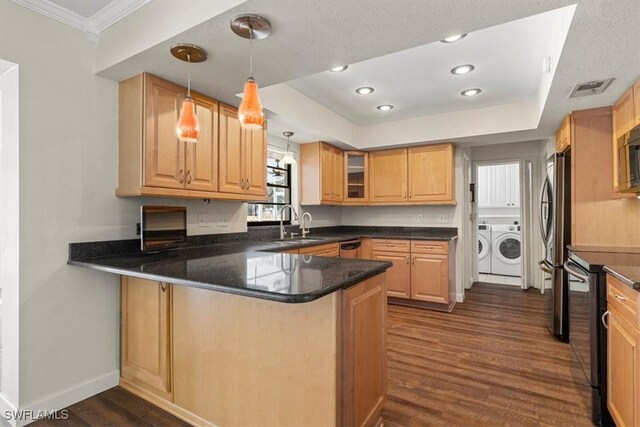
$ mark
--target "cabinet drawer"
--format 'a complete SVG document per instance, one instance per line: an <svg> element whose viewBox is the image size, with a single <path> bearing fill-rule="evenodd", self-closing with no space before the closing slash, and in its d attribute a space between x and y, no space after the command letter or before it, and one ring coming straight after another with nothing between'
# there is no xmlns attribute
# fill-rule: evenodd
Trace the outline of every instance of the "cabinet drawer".
<svg viewBox="0 0 640 427"><path fill-rule="evenodd" d="M400 240L378 239L372 239L372 251L403 252L410 252L411 242L408 240Z"/></svg>
<svg viewBox="0 0 640 427"><path fill-rule="evenodd" d="M611 275L607 275L607 302L609 306L609 309L615 309L625 318L636 326L640 326L640 318L638 318L638 305L640 301L638 297L640 294Z"/></svg>
<svg viewBox="0 0 640 427"><path fill-rule="evenodd" d="M411 253L416 253L447 254L448 252L448 243L440 241L411 241Z"/></svg>
<svg viewBox="0 0 640 427"><path fill-rule="evenodd" d="M339 257L339 243L330 243L332 244L327 244L309 247L299 249L299 255L309 255L329 257Z"/></svg>

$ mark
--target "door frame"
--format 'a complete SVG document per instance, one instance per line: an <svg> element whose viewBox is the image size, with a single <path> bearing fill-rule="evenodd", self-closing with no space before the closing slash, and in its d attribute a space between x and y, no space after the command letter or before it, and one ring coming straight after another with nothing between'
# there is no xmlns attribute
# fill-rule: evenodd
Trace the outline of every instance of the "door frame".
<svg viewBox="0 0 640 427"><path fill-rule="evenodd" d="M472 161L470 182L477 185L477 170L479 166L487 166L518 163L520 180L520 205L519 210L521 230L522 261L521 266L521 289L527 289L531 287L540 289L540 275L536 265L535 255L541 251L541 238L533 230L537 214L535 208L540 186L540 160L536 157L528 156L492 160ZM478 242L478 226L477 203L471 203L471 192L466 192L465 197L465 206L469 206L470 213L465 222L471 229L471 243ZM478 262L476 251L472 250L477 247L475 244L467 245L464 256L465 261L471 259L472 284L479 281ZM476 195L478 190L476 186Z"/></svg>

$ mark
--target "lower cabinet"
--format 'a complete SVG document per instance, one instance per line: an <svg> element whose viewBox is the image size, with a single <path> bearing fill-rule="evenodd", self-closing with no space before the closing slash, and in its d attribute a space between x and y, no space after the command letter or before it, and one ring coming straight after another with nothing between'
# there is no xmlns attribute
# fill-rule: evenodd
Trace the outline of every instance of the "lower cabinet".
<svg viewBox="0 0 640 427"><path fill-rule="evenodd" d="M392 262L393 266L387 270L387 293L391 303L415 305L426 308L443 309L450 311L455 303L452 293L454 284L454 242L414 240L372 239L371 259Z"/></svg>
<svg viewBox="0 0 640 427"><path fill-rule="evenodd" d="M640 302L637 292L609 275L607 281L607 288L608 316L606 320L608 325L607 342L607 393L608 407L617 427L625 427L640 426L640 319L637 312Z"/></svg>
<svg viewBox="0 0 640 427"><path fill-rule="evenodd" d="M299 250L299 255L311 255L325 257L339 257L340 253L339 243L329 243L331 244L316 245L316 246L301 248Z"/></svg>
<svg viewBox="0 0 640 427"><path fill-rule="evenodd" d="M173 401L172 373L171 322L172 287L170 284L122 276L121 281L121 376L125 380L168 401Z"/></svg>

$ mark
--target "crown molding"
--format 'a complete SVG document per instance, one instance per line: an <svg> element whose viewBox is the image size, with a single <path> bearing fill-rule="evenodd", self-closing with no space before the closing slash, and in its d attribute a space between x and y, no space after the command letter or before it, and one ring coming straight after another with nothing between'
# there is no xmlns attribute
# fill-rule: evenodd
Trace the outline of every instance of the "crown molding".
<svg viewBox="0 0 640 427"><path fill-rule="evenodd" d="M101 32L108 28L127 16L149 3L152 0L139 0L135 1L129 0L115 0L94 14L89 19L94 25L98 32Z"/></svg>

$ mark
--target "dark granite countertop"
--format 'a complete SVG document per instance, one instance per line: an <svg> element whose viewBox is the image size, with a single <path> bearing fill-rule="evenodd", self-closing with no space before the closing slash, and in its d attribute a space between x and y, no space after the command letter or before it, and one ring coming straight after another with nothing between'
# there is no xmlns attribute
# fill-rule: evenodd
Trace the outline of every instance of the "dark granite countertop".
<svg viewBox="0 0 640 427"><path fill-rule="evenodd" d="M571 245L568 248L574 256L581 260L589 267L590 271L597 272L602 270L617 277L620 281L637 290L640 291L640 248L587 246Z"/></svg>

